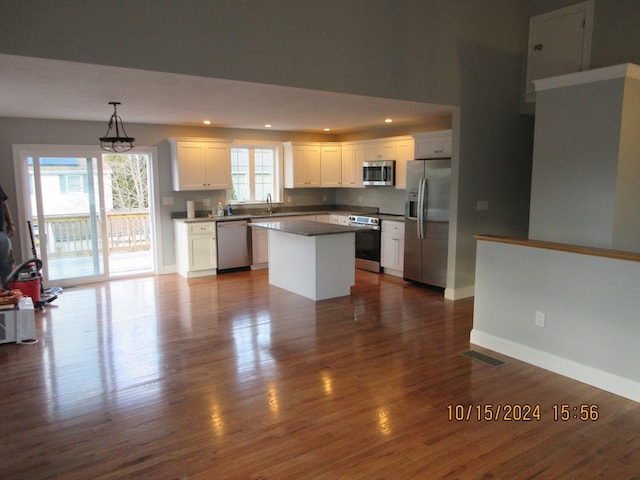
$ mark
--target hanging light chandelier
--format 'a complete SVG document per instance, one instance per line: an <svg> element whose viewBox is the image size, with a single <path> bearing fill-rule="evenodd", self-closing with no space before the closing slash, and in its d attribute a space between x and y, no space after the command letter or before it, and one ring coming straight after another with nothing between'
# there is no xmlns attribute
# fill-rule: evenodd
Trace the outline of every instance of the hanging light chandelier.
<svg viewBox="0 0 640 480"><path fill-rule="evenodd" d="M114 112L110 118L108 125L108 129L104 137L100 137L100 145L102 150L114 153L123 153L132 149L135 138L128 137L121 118L117 113L117 106L122 103L116 101L108 103L114 107Z"/></svg>

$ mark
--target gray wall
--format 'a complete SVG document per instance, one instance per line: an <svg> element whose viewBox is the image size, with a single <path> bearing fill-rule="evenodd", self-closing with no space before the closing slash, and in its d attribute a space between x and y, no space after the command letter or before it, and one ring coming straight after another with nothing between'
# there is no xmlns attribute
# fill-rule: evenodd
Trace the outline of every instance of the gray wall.
<svg viewBox="0 0 640 480"><path fill-rule="evenodd" d="M0 0L0 28L3 32L0 50L4 53L130 67L443 104L461 107L459 121L454 124L459 136L459 180L455 274L455 288L473 285L475 264L475 232L527 236L533 120L518 114L523 58L527 40L528 17L540 4L545 11L566 5L566 1L444 0L346 0L304 1L194 0L182 1L126 0L99 1L69 0L62 2ZM636 0L621 0L615 9L597 0L596 19L621 19L630 31L601 27L596 41L624 46L638 39L628 16L637 12ZM10 149L12 143L48 143L53 137L39 122L25 124L17 135L2 134L0 146L1 177L13 176ZM620 58L604 45L597 50L599 62ZM69 128L68 137L77 139L75 126L62 122L55 130ZM476 200L489 200L489 211L475 212Z"/></svg>

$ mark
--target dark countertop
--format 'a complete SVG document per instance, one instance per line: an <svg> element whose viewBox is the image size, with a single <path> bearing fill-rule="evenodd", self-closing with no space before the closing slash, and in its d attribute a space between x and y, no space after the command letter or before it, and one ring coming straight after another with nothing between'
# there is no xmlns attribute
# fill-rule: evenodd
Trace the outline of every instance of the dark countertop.
<svg viewBox="0 0 640 480"><path fill-rule="evenodd" d="M263 222L267 219L276 219L280 217L302 216L309 215L334 214L345 215L349 215L351 212L335 211L297 211L295 212L275 212L271 214L243 214L219 217L197 216L194 218L189 219L180 217L181 218L173 218L174 221L189 223L195 222L218 221L252 220Z"/></svg>
<svg viewBox="0 0 640 480"><path fill-rule="evenodd" d="M340 225L304 220L291 220L280 222L280 221L253 223L250 225L253 227L261 228L299 235L306 236L315 236L348 233L359 231L367 227L355 227Z"/></svg>
<svg viewBox="0 0 640 480"><path fill-rule="evenodd" d="M260 222L269 221L268 219L274 219L276 222L278 217L286 217L311 215L334 214L343 215L356 214L377 217L383 220L387 220L404 222L404 215L376 213L367 213L348 211L323 211L295 211L275 212L269 215L265 213L240 214L236 215L219 217L197 216L191 219L179 217L172 219L175 221L189 223L195 222L218 221L226 221L249 220Z"/></svg>

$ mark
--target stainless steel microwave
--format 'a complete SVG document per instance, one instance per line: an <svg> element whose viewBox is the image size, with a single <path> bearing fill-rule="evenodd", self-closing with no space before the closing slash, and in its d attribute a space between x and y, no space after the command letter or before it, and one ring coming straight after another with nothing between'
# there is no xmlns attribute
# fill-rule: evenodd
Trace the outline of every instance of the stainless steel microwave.
<svg viewBox="0 0 640 480"><path fill-rule="evenodd" d="M395 183L395 160L387 160L385 161L367 161L363 162L363 185L368 186L393 186Z"/></svg>

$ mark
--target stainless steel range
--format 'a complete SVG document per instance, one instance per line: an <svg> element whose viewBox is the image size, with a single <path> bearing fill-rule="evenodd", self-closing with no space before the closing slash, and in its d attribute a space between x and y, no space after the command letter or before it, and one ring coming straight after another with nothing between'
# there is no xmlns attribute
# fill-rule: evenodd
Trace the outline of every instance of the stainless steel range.
<svg viewBox="0 0 640 480"><path fill-rule="evenodd" d="M349 216L349 224L352 226L362 227L362 231L357 231L355 237L356 240L355 267L364 270L375 272L380 272L381 237L380 224L380 220L377 216L368 214L360 215L353 214Z"/></svg>

